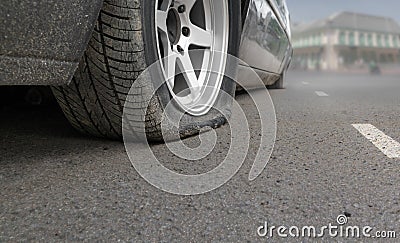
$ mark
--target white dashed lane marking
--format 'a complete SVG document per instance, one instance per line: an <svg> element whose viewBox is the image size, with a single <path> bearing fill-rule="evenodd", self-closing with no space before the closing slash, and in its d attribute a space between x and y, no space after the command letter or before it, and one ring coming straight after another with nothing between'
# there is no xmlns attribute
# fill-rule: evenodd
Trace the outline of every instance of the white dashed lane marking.
<svg viewBox="0 0 400 243"><path fill-rule="evenodd" d="M309 85L309 82L302 82L303 85Z"/></svg>
<svg viewBox="0 0 400 243"><path fill-rule="evenodd" d="M321 97L327 97L330 96L326 93L322 91L315 91L316 94Z"/></svg>
<svg viewBox="0 0 400 243"><path fill-rule="evenodd" d="M353 124L353 128L354 127L364 136L371 142L389 158L400 158L400 143L388 136L374 126L370 124Z"/></svg>

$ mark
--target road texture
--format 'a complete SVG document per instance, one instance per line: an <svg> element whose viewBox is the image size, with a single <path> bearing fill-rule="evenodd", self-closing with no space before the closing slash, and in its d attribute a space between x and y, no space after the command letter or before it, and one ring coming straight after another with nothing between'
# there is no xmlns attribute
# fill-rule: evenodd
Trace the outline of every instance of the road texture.
<svg viewBox="0 0 400 243"><path fill-rule="evenodd" d="M371 124L395 141L400 142L399 118L400 110L400 79L395 76L378 76L306 73L289 73L286 89L269 91L275 104L278 124L277 139L272 157L265 171L253 182L247 181L259 134L258 117L248 95L238 96L239 103L245 106L251 127L252 142L248 157L238 174L224 186L212 192L198 196L177 196L160 191L149 184L132 168L122 143L81 136L72 129L56 106L1 105L0 113L0 241L72 241L85 240L167 242L251 242L268 240L257 235L257 228L267 221L271 225L299 226L312 225L317 227L336 223L337 215L346 214L350 225L370 226L377 230L395 230L400 238L400 159L388 157L351 124ZM201 162L185 162L174 157L161 145L153 146L155 153L161 155L166 166L177 171L189 173L201 173L218 164L224 157L229 146L229 126L218 129L219 139L215 152ZM194 137L185 142L193 147L198 141ZM314 239L291 239L308 242ZM277 241L283 241L282 237L273 237ZM335 238L339 242L347 239Z"/></svg>

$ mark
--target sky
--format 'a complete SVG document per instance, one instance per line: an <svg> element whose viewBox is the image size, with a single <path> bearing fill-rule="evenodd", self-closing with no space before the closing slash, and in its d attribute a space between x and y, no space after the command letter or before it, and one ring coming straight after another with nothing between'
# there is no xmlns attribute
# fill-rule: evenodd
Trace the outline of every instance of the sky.
<svg viewBox="0 0 400 243"><path fill-rule="evenodd" d="M390 17L394 19L400 24L400 0L286 0L291 14L292 23L308 23L316 20L323 19L337 12L344 11L351 11L353 12L370 14L380 16Z"/></svg>

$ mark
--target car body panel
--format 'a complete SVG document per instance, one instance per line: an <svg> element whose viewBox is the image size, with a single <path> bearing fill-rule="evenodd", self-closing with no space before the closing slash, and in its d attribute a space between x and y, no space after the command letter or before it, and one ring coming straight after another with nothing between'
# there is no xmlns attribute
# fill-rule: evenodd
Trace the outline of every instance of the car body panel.
<svg viewBox="0 0 400 243"><path fill-rule="evenodd" d="M50 0L35 1L25 0L3 0L0 9L0 24L5 27L0 30L0 85L61 85L69 83L85 50L91 36L99 12L102 6L102 0L72 0L68 1ZM240 52L239 57L252 68L258 72L266 84L273 84L285 69L290 61L292 50L290 39L290 28L287 8L284 0L248 0L244 21Z"/></svg>
<svg viewBox="0 0 400 243"><path fill-rule="evenodd" d="M243 66L247 65L256 70L266 85L271 85L278 80L280 76L286 69L291 58L292 50L290 35L289 17L279 10L277 6L276 0L250 0L248 7L247 14L243 27L239 57L244 63L239 64ZM239 72L239 78L245 78L245 74ZM280 4L286 6L285 1L280 0ZM245 67L240 67L241 71L246 69Z"/></svg>
<svg viewBox="0 0 400 243"><path fill-rule="evenodd" d="M290 40L291 36L290 19L290 17L286 2L285 0L268 0L269 3L271 7L278 19L281 24L281 25L285 30Z"/></svg>
<svg viewBox="0 0 400 243"><path fill-rule="evenodd" d="M72 78L79 61L85 50L90 38L99 12L102 6L102 0L71 0L67 1L51 0L34 1L28 0L2 0L0 11L0 23L2 27L0 31L0 84L11 84L13 85L20 84L24 85L37 84L65 84Z"/></svg>

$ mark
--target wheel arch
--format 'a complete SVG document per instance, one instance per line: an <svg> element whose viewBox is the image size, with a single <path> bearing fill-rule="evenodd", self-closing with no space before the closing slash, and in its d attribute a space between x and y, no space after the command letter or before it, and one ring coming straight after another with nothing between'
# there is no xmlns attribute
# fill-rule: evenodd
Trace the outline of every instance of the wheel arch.
<svg viewBox="0 0 400 243"><path fill-rule="evenodd" d="M93 32L97 18L103 4L103 0L72 0L68 1L48 0L39 1L21 0L3 0L2 7L5 11L0 17L0 21L5 27L0 29L0 66L4 67L0 72L0 85L60 85L69 83L87 46Z"/></svg>

